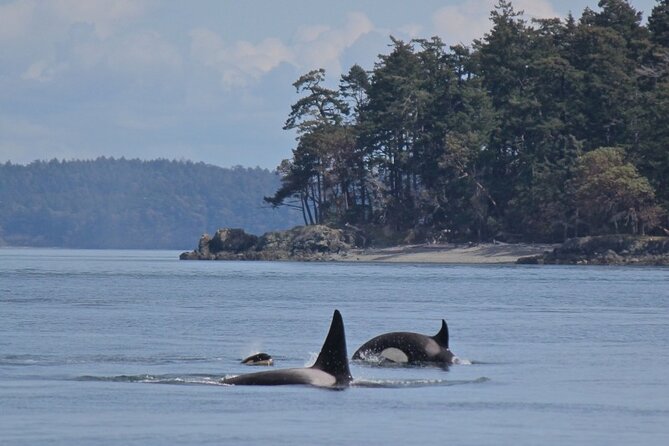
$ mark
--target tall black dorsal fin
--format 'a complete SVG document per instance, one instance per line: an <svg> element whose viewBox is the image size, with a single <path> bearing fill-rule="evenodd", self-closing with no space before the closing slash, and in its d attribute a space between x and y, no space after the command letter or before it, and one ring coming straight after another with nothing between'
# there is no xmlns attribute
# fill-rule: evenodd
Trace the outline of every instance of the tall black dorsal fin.
<svg viewBox="0 0 669 446"><path fill-rule="evenodd" d="M343 319L339 311L335 309L329 331L318 357L312 368L318 369L330 374L336 378L338 384L348 384L352 379L349 367Z"/></svg>
<svg viewBox="0 0 669 446"><path fill-rule="evenodd" d="M449 349L449 334L448 327L446 321L442 318L442 325L440 330L437 334L432 337L435 341L443 347Z"/></svg>

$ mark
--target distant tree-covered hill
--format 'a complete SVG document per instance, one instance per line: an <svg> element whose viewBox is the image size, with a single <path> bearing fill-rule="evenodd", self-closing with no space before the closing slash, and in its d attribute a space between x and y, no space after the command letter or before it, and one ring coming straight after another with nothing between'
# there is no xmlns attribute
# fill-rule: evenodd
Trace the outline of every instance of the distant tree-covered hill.
<svg viewBox="0 0 669 446"><path fill-rule="evenodd" d="M267 231L290 227L299 222L299 215L287 209L271 209L262 199L278 187L279 179L275 173L261 168L222 168L202 163L162 160L149 161L103 158L92 161L37 161L25 166L8 163L0 166L0 243L15 246L47 246L52 247L174 249L192 248L202 233L215 231L218 227L242 227L250 232L259 234Z"/></svg>

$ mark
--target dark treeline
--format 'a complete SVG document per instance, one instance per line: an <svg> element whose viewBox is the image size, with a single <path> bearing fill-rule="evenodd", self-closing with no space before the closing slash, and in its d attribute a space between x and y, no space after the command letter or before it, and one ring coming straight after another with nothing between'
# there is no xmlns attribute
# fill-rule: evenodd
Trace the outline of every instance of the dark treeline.
<svg viewBox="0 0 669 446"><path fill-rule="evenodd" d="M300 98L292 107L284 128L296 130L298 137L292 158L281 163L282 186L267 201L277 206L286 205L300 208L305 223L351 224L369 228L384 228L399 234L441 235L453 240L483 240L490 239L558 241L570 236L622 232L639 234L666 229L669 196L669 0L659 0L645 25L640 14L624 0L600 0L598 11L586 9L579 18L527 20L508 1L500 0L491 14L492 30L470 46L447 46L437 37L406 42L392 38L389 53L380 56L369 73L356 64L340 79L338 90L325 88L325 70L310 71L294 83Z"/></svg>
<svg viewBox="0 0 669 446"><path fill-rule="evenodd" d="M99 158L93 161L37 161L25 166L8 163L0 166L0 242L16 246L39 246L85 248L129 248L178 249L193 248L202 233L214 231L221 226L242 227L256 234L292 226L298 222L294 213L282 209L279 213L263 202L263 196L280 186L275 173L265 169L236 167L227 169L201 163L162 160L148 161L107 158Z"/></svg>

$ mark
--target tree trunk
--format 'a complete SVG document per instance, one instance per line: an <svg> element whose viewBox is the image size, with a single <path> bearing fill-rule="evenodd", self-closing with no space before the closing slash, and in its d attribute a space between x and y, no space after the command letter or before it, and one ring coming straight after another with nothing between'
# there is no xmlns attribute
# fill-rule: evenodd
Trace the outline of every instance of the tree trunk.
<svg viewBox="0 0 669 446"><path fill-rule="evenodd" d="M308 225L307 217L305 209L306 205L305 193L301 193L300 196L301 206L301 210L305 226Z"/></svg>
<svg viewBox="0 0 669 446"><path fill-rule="evenodd" d="M312 225L314 224L314 220L311 211L308 201L308 195L306 194L304 195L303 196L303 205L306 209L309 221L309 224Z"/></svg>

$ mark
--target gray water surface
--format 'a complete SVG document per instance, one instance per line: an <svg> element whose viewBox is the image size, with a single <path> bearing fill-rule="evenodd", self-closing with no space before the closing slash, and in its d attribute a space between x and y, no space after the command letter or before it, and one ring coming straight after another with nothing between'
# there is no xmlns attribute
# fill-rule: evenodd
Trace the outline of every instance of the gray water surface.
<svg viewBox="0 0 669 446"><path fill-rule="evenodd" d="M648 268L252 262L179 262L177 252L22 249L0 249L0 444L7 445L135 444L139 445L190 444L437 444L596 445L627 444L666 445L669 435L669 268ZM335 307L343 313L350 356L365 340L387 331L414 331L434 335L444 317L449 323L452 350L464 363L448 368L382 368L352 362L353 387L339 392L299 386L251 387L220 386L220 377L260 370L238 364L246 355L263 350L275 356L276 368L301 367L313 361L325 337Z"/></svg>

